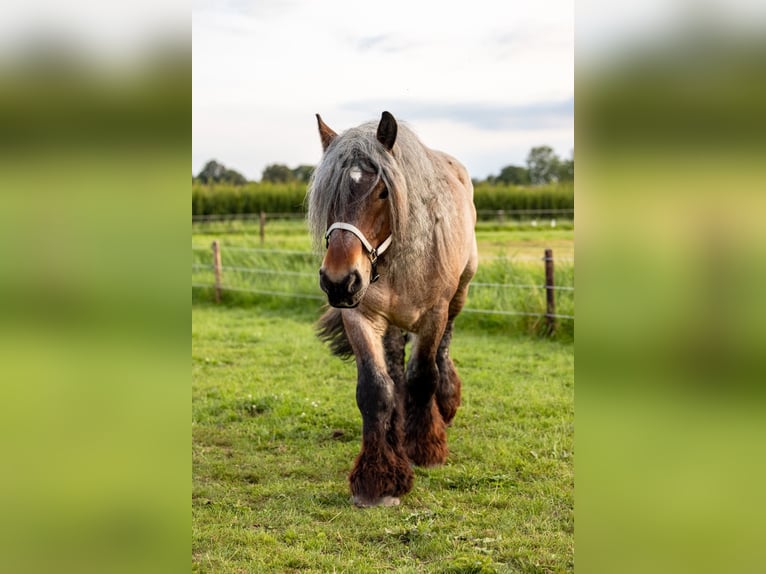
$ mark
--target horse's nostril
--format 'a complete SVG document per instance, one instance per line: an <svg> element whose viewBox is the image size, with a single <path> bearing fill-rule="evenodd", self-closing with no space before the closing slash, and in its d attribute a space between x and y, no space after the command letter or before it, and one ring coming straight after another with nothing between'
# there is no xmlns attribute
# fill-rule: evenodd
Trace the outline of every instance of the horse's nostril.
<svg viewBox="0 0 766 574"><path fill-rule="evenodd" d="M335 281L321 268L318 276L320 277L319 283L322 290L327 294L329 303L334 306L339 307L352 307L358 304L357 295L361 292L363 287L361 274L355 270L352 271L339 280Z"/></svg>
<svg viewBox="0 0 766 574"><path fill-rule="evenodd" d="M361 283L361 276L358 271L354 270L353 272L349 274L348 279L347 286L347 290L349 294L353 294L360 290L362 286Z"/></svg>
<svg viewBox="0 0 766 574"><path fill-rule="evenodd" d="M329 283L327 279L325 271L322 269L320 269L319 274L319 284L321 289L327 293L328 291L331 287L328 283Z"/></svg>

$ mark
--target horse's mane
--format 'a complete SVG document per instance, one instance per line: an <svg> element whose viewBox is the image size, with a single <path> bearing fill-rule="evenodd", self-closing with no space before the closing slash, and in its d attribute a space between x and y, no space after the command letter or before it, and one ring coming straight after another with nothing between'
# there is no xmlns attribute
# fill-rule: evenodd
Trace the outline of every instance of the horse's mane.
<svg viewBox="0 0 766 574"><path fill-rule="evenodd" d="M448 230L456 211L448 185L448 178L439 169L434 152L425 146L405 123L399 121L396 141L390 153L376 138L377 122L369 122L343 132L333 140L313 174L309 184L306 200L308 225L315 250L324 249L324 235L328 226L354 207L353 202L361 199L352 197L349 181L349 169L355 160L367 162L384 182L388 189L391 212L393 243L381 261L388 266L388 273L395 278L401 271L410 274L421 272L424 276L435 269L426 264L427 260L445 261L448 238L438 236L436 223L441 222ZM443 270L437 263L437 271L441 274Z"/></svg>

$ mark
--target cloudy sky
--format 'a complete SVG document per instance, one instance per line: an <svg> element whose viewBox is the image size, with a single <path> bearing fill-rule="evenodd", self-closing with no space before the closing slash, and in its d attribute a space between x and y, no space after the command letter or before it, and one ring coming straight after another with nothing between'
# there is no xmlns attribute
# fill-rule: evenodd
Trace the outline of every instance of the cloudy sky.
<svg viewBox="0 0 766 574"><path fill-rule="evenodd" d="M384 109L410 124L427 145L450 153L466 164L472 176L481 179L512 163L522 165L531 146L550 144L560 157L569 157L574 145L573 78L574 61L573 0L546 0L534 3L503 0L462 2L395 0L375 4L346 0L194 0L192 18L193 64L193 173L197 173L208 159L215 159L253 179L260 179L263 168L270 163L317 164L321 154L314 114L319 113L336 132L379 116Z"/></svg>

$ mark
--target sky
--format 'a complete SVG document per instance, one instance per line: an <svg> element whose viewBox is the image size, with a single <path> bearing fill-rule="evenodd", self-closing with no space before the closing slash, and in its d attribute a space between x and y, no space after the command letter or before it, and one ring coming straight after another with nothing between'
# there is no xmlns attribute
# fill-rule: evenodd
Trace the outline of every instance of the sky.
<svg viewBox="0 0 766 574"><path fill-rule="evenodd" d="M278 162L292 168L302 164L316 165L322 154L314 115L319 112L325 122L337 132L379 117L384 109L411 126L427 146L450 153L466 165L473 178L483 179L510 164L523 165L532 146L550 145L561 158L570 158L574 147L574 10L572 0L525 2L476 0L469 2L390 0L382 4L343 0L194 0L192 12L193 78L192 172L196 174L212 158L258 181L265 166Z"/></svg>
<svg viewBox="0 0 766 574"><path fill-rule="evenodd" d="M528 3L511 0L436 1L432 0L391 0L378 4L346 0L178 0L133 0L129 2L29 0L0 4L0 69L33 42L57 38L84 48L87 55L111 71L148 55L158 40L192 48L192 172L197 174L207 160L216 159L252 179L260 179L264 167L270 163L316 164L321 155L314 114L319 113L337 132L379 116L383 109L408 122L426 144L450 153L465 163L473 177L481 179L510 164L522 165L531 146L550 145L560 157L569 157L574 148L574 48L576 31L577 65L611 58L632 46L655 46L665 37L675 37L677 28L701 17L714 24L713 29L737 37L744 28L762 32L766 18L766 3L758 0L630 0L619 4L619 11L611 0L577 0L576 29L574 0L543 0Z"/></svg>

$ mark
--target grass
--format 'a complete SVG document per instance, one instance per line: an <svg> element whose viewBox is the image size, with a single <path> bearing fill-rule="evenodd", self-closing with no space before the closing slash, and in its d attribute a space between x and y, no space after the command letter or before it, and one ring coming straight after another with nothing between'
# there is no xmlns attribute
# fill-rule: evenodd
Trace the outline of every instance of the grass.
<svg viewBox="0 0 766 574"><path fill-rule="evenodd" d="M545 249L549 248L554 251L554 257L560 259L572 259L574 255L573 226L571 222L557 222L556 227L550 227L550 220L541 220L540 225L534 226L529 222L522 224L516 224L512 222L502 225L490 223L478 223L476 229L477 243L484 262L490 257L505 256L511 258L527 258L542 257Z"/></svg>
<svg viewBox="0 0 766 574"><path fill-rule="evenodd" d="M361 420L355 402L355 366L332 357L313 335L312 322L317 313L313 306L213 305L198 297L192 309L193 438L192 571L197 572L514 572L539 573L573 571L573 346L566 342L535 339L457 327L452 352L464 383L463 404L449 432L450 457L442 468L416 469L416 484L399 507L358 510L351 505L346 477L360 446Z"/></svg>
<svg viewBox="0 0 766 574"><path fill-rule="evenodd" d="M399 507L359 510L351 505L347 477L361 442L361 419L355 403L355 366L332 357L314 336L312 327L322 301L315 282L319 259L312 254L302 220L268 220L263 246L257 222L216 222L193 226L193 283L212 284L209 245L215 239L221 241L225 284L235 288L224 292L222 305L213 305L210 288L193 288L193 572L572 572L573 568L573 322L561 322L555 339L540 337L541 318L463 313L457 320L452 351L464 383L463 404L449 432L450 456L443 468L417 469L415 486ZM556 227L528 222L481 222L476 229L482 261L468 300L468 307L538 312L544 308L544 290L491 286L496 283L538 285L543 283L542 250L550 246L556 251L556 284L573 286L573 234L571 222L557 222ZM558 312L573 314L573 292L561 291ZM306 298L251 293L235 289L296 293ZM300 253L251 251L260 247Z"/></svg>

